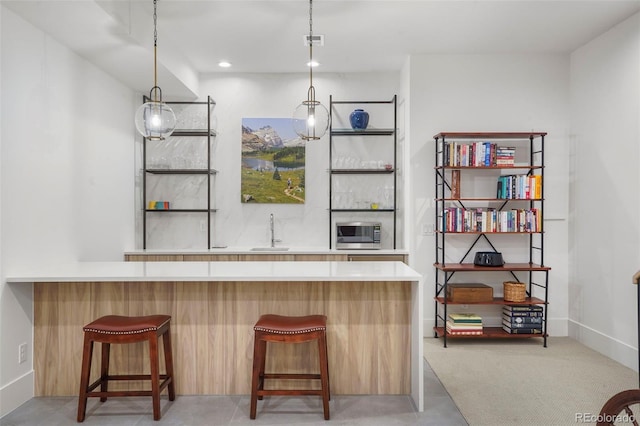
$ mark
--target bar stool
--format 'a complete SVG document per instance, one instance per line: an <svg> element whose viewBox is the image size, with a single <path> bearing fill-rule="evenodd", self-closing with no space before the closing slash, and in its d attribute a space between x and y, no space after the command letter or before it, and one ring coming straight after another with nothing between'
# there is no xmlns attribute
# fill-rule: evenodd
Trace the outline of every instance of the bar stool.
<svg viewBox="0 0 640 426"><path fill-rule="evenodd" d="M77 420L79 422L84 422L88 397L100 397L100 401L105 402L108 396L152 396L154 420L159 420L161 416L160 405L160 393L168 386L169 401L175 400L175 392L170 331L170 323L171 317L167 315L140 316L136 317L110 315L101 317L83 327L84 335L84 343ZM110 345L142 342L149 341L150 374L146 375L109 375L109 365ZM108 391L108 382L115 380L151 380L151 391L133 390ZM94 342L101 342L101 357L100 378L89 385ZM159 364L158 339L162 335L164 350L166 374L160 374ZM101 391L92 391L99 386Z"/></svg>
<svg viewBox="0 0 640 426"><path fill-rule="evenodd" d="M325 421L330 419L329 402L330 398L328 362L326 336L326 315L314 315L297 317L268 314L261 316L254 326L255 335L251 392L250 419L256 419L257 400L266 395L318 395L322 397ZM320 374L265 373L266 352L267 342L299 343L312 341L318 340ZM321 389L316 390L310 389L264 389L264 379L320 379Z"/></svg>

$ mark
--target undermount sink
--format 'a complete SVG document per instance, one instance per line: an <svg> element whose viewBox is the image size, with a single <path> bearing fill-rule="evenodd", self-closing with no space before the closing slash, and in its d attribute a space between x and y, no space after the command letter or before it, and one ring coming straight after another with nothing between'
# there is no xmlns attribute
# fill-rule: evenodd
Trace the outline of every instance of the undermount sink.
<svg viewBox="0 0 640 426"><path fill-rule="evenodd" d="M287 247L253 247L255 248L251 248L250 251L277 251L287 251L290 249Z"/></svg>

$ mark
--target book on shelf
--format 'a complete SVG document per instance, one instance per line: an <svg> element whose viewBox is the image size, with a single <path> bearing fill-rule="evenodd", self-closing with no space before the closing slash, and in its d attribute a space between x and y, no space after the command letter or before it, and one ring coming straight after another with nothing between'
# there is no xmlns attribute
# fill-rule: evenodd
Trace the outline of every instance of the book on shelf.
<svg viewBox="0 0 640 426"><path fill-rule="evenodd" d="M514 323L508 320L503 318L502 323L502 325L508 327L512 329L541 329L542 327L542 323Z"/></svg>
<svg viewBox="0 0 640 426"><path fill-rule="evenodd" d="M503 324L502 329L506 332L510 334L542 334L542 328L511 328L508 326Z"/></svg>
<svg viewBox="0 0 640 426"><path fill-rule="evenodd" d="M503 313L503 322L506 321L513 325L522 324L534 324L538 325L542 324L542 316L513 316Z"/></svg>
<svg viewBox="0 0 640 426"><path fill-rule="evenodd" d="M539 305L504 305L503 307L503 311L512 312L541 312L543 311L543 307Z"/></svg>
<svg viewBox="0 0 640 426"><path fill-rule="evenodd" d="M460 170L452 170L451 173L451 198L457 199L460 198Z"/></svg>
<svg viewBox="0 0 640 426"><path fill-rule="evenodd" d="M459 207L445 207L442 223L444 231L449 232L538 232L541 228L541 218L537 208L533 208L529 210L523 209L514 209L501 211L491 208L484 209L480 208L474 209L466 209Z"/></svg>
<svg viewBox="0 0 640 426"><path fill-rule="evenodd" d="M452 313L448 315L450 320L454 324L477 324L482 325L482 318L476 314L472 313Z"/></svg>
<svg viewBox="0 0 640 426"><path fill-rule="evenodd" d="M542 175L530 175L522 174L520 175L503 175L498 178L497 183L497 199L519 199L528 200L541 198L542 182Z"/></svg>
<svg viewBox="0 0 640 426"><path fill-rule="evenodd" d="M480 141L468 143L459 143L454 141L445 143L443 154L445 166L454 167L480 167L503 166L514 166L515 147L500 147L495 143L487 141Z"/></svg>
<svg viewBox="0 0 640 426"><path fill-rule="evenodd" d="M447 333L451 334L464 335L479 335L483 334L483 327L481 324L477 325L473 324L463 324L455 325L450 321L446 321L446 329Z"/></svg>
<svg viewBox="0 0 640 426"><path fill-rule="evenodd" d="M544 312L540 311L508 311L503 309L503 315L506 315L510 317L542 317Z"/></svg>
<svg viewBox="0 0 640 426"><path fill-rule="evenodd" d="M467 323L459 324L454 323L450 320L448 320L446 324L448 328L452 329L453 330L475 330L482 329L483 327L482 323L470 324Z"/></svg>

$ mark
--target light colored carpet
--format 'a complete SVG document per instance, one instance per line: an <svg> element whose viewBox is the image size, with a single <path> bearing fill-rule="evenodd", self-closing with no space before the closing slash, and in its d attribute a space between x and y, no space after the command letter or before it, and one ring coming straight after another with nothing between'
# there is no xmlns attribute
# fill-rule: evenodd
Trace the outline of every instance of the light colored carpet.
<svg viewBox="0 0 640 426"><path fill-rule="evenodd" d="M447 349L443 347L442 339L425 338L425 358L456 404L470 426L527 425L573 425L586 422L580 420L580 412L597 416L604 403L612 396L620 391L638 387L638 373L568 337L553 337L548 339L548 348L543 348L542 339L505 340L467 339L449 340Z"/></svg>

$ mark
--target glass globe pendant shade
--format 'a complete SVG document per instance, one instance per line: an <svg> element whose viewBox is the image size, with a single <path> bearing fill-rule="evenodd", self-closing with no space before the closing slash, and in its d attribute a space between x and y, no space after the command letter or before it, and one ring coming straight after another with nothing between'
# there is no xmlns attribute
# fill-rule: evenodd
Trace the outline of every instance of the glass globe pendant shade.
<svg viewBox="0 0 640 426"><path fill-rule="evenodd" d="M136 111L135 120L135 124L138 131L146 138L154 140L162 140L171 135L176 126L176 116L170 107L166 104L160 101L149 101L140 106Z"/></svg>
<svg viewBox="0 0 640 426"><path fill-rule="evenodd" d="M293 114L293 128L297 135L304 140L317 140L323 137L329 128L330 118L327 108L319 102L314 100L305 100L295 110Z"/></svg>

